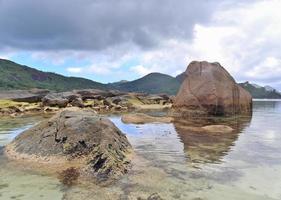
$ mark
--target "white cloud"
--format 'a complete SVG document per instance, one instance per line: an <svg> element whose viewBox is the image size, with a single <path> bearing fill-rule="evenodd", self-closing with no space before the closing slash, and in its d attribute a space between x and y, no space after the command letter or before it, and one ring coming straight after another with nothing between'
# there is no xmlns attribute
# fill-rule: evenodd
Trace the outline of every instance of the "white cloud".
<svg viewBox="0 0 281 200"><path fill-rule="evenodd" d="M96 65L92 65L92 66L86 68L85 71L88 71L86 72L91 73L99 75L106 75L110 74L111 71L109 67L105 67L101 65L100 66Z"/></svg>
<svg viewBox="0 0 281 200"><path fill-rule="evenodd" d="M66 69L68 70L67 71L71 73L76 73L74 74L78 73L81 73L83 69L84 68L78 67L70 67Z"/></svg>
<svg viewBox="0 0 281 200"><path fill-rule="evenodd" d="M84 74L94 74L106 77L108 82L114 78L119 80L134 76L133 71L139 76L143 76L151 72L160 72L175 76L186 69L186 65L193 60L199 60L218 61L234 76L237 81L249 81L263 85L264 84L270 85L281 88L278 82L281 78L281 11L281 0L268 0L266 1L254 1L248 4L227 5L215 10L208 24L194 23L192 38L176 37L161 38L157 47L145 49L139 48L130 42L118 45L99 51L82 51L77 50L69 51L52 51L34 52L33 59L48 60L53 60L53 63L58 64L66 63L65 60L70 59L87 61L88 64L80 66L75 64L68 67L68 72ZM132 60L137 60L137 63L129 62Z"/></svg>
<svg viewBox="0 0 281 200"><path fill-rule="evenodd" d="M9 56L0 54L0 59L9 59L10 57Z"/></svg>
<svg viewBox="0 0 281 200"><path fill-rule="evenodd" d="M0 53L0 58L3 59L7 59L8 60L12 58L15 54L15 52L11 52L7 51L8 52Z"/></svg>
<svg viewBox="0 0 281 200"><path fill-rule="evenodd" d="M281 69L281 59L278 59L274 57L266 57L265 60L251 70L247 72L247 75L252 78L257 79L264 80L271 79L273 82L273 79L279 79L280 81Z"/></svg>
<svg viewBox="0 0 281 200"><path fill-rule="evenodd" d="M153 70L149 68L145 67L141 65L136 65L138 66L134 66L130 68L130 70L136 73L141 76L147 75L148 74L152 72L153 72Z"/></svg>
<svg viewBox="0 0 281 200"><path fill-rule="evenodd" d="M105 75L110 74L111 70L105 67L94 65L90 65L92 66L75 67L70 67L66 69L69 72L73 74L79 74L84 73L82 74L87 74L91 73L89 74L101 75Z"/></svg>
<svg viewBox="0 0 281 200"><path fill-rule="evenodd" d="M254 82L274 85L274 79L281 78L280 62L281 56L281 13L279 9L281 6L281 1L277 0L270 0L266 1L261 1L248 5L244 5L219 11L214 14L212 22L207 27L199 24L194 27L194 38L187 53L192 59L196 59L214 61L218 61L235 77L237 81L243 81L248 80Z"/></svg>

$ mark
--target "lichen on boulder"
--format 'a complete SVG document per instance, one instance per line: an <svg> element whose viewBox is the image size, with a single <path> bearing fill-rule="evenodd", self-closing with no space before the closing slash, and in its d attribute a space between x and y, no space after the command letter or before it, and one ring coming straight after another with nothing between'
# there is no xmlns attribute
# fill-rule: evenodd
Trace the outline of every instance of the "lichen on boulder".
<svg viewBox="0 0 281 200"><path fill-rule="evenodd" d="M51 118L42 122L19 135L7 146L5 150L6 154L9 158L16 159L24 158L24 160L39 162L41 161L47 164L49 163L55 167L56 162L66 163L68 167L72 165L79 169L79 174L90 179L94 178L98 181L105 181L115 179L124 174L130 169L130 163L129 154L131 150L131 146L126 137L110 120L100 117L90 110L74 108L68 108L61 111Z"/></svg>

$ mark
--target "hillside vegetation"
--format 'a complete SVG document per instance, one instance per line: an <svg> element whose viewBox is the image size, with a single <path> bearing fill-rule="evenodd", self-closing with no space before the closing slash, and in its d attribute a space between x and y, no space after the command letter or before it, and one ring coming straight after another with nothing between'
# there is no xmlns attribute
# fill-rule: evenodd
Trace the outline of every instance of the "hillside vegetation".
<svg viewBox="0 0 281 200"><path fill-rule="evenodd" d="M58 74L40 71L8 60L0 59L0 90L16 90L37 88L42 89L46 89L56 91L67 91L75 89L88 89L92 88L97 89L114 89L129 92L139 92L153 94L165 93L171 95L176 95L179 89L181 84L185 78L185 74L183 73L175 77L159 73L151 73L139 79L132 81L122 81L108 84L104 84L83 78L70 77L66 77ZM239 84L252 94L253 98L281 98L280 92L268 86L263 87L247 82Z"/></svg>
<svg viewBox="0 0 281 200"><path fill-rule="evenodd" d="M175 78L171 76L165 74L157 73L151 73L139 79L132 81L112 84L112 88L113 87L119 90L131 92L141 92L154 94L161 93L166 93L172 95L176 94L181 84L182 83Z"/></svg>
<svg viewBox="0 0 281 200"><path fill-rule="evenodd" d="M250 82L246 82L244 83L240 83L240 87L241 86L245 89L250 92L253 98L262 98L277 99L281 99L281 93L274 89L267 89L267 87L257 86L259 85L248 83Z"/></svg>
<svg viewBox="0 0 281 200"><path fill-rule="evenodd" d="M67 77L60 75L54 73L44 72L22 65L13 62L8 60L0 59L0 90L26 89L37 88L42 89L46 89L58 91L65 91L75 89L93 88L102 89L106 89L106 85L83 78Z"/></svg>

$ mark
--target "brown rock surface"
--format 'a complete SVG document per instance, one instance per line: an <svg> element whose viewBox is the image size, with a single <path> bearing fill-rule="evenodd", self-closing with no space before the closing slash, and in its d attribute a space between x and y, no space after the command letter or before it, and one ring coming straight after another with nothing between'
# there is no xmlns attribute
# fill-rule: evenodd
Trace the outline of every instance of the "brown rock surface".
<svg viewBox="0 0 281 200"><path fill-rule="evenodd" d="M204 61L203 62L193 61L189 65L185 73L186 77L177 95L173 104L174 114L179 113L180 115L189 116L227 115L244 114L251 113L252 107L252 98L249 92L248 92L238 85L230 74L218 63L211 63Z"/></svg>
<svg viewBox="0 0 281 200"><path fill-rule="evenodd" d="M48 164L58 170L65 170L64 167L65 166L78 168L79 172L82 176L90 179L95 178L99 181L105 181L117 178L128 171L130 164L128 157L131 147L125 135L108 119L99 117L92 110L83 110L76 108L68 108L56 114L54 117L40 123L32 128L24 132L15 138L6 148L6 155L12 159L22 159L26 161ZM61 163L62 168L58 168L57 163ZM69 163L75 163L73 165Z"/></svg>
<svg viewBox="0 0 281 200"><path fill-rule="evenodd" d="M150 123L170 123L172 122L172 118L168 117L156 117L152 116L142 113L137 113L133 114L126 114L122 116L121 120L125 123L139 124Z"/></svg>
<svg viewBox="0 0 281 200"><path fill-rule="evenodd" d="M233 131L234 129L229 126L223 125L206 125L208 126L203 126L202 129L207 132L214 133L229 133Z"/></svg>

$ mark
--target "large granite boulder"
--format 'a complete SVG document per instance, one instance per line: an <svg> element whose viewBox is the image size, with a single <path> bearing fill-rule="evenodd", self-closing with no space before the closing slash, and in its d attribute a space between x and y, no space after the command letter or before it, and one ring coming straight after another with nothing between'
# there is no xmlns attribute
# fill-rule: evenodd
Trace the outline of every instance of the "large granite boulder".
<svg viewBox="0 0 281 200"><path fill-rule="evenodd" d="M221 115L228 116L238 114L246 114L251 113L252 107L252 98L249 92L248 92L238 85L230 74L218 63L211 63L204 61L203 62L193 61L189 65L185 73L185 78L173 103L173 113L182 116L200 116Z"/></svg>
<svg viewBox="0 0 281 200"><path fill-rule="evenodd" d="M23 159L23 161L32 161L39 163L49 164L57 169L62 171L66 168L75 167L81 176L99 181L113 180L126 173L130 166L130 161L128 157L131 147L125 135L109 120L98 116L91 110L83 110L75 107L64 109L48 120L44 121L24 132L15 138L6 148L6 154L9 158L16 159ZM61 165L57 166L59 162Z"/></svg>

